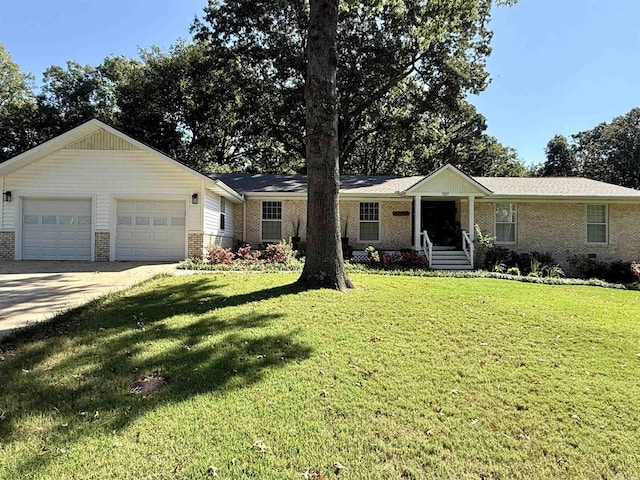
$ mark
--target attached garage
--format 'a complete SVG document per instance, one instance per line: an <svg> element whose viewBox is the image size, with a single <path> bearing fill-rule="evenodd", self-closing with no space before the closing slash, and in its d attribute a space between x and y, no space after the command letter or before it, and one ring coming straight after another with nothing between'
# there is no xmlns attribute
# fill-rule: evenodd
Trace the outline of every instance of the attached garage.
<svg viewBox="0 0 640 480"><path fill-rule="evenodd" d="M92 230L92 199L55 199L23 198L22 203L22 260L91 260Z"/></svg>
<svg viewBox="0 0 640 480"><path fill-rule="evenodd" d="M212 243L230 245L242 235L235 207L243 203L244 198L217 178L208 177L97 120L93 119L38 146L0 164L0 260L84 260L100 262L113 261L179 261L187 257L201 257L205 247Z"/></svg>
<svg viewBox="0 0 640 480"><path fill-rule="evenodd" d="M146 200L117 200L115 254L116 260L157 261L173 261L185 258L186 218L186 201Z"/></svg>

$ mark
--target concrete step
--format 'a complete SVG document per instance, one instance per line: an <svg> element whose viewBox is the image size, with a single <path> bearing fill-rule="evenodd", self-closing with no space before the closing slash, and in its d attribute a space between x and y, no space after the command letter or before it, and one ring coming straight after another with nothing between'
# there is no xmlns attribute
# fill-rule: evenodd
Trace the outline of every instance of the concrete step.
<svg viewBox="0 0 640 480"><path fill-rule="evenodd" d="M471 266L467 263L466 265L455 265L451 264L433 265L430 267L434 270L445 271L472 271L472 270Z"/></svg>
<svg viewBox="0 0 640 480"><path fill-rule="evenodd" d="M467 259L463 259L443 260L438 260L432 259L432 265L435 269L436 266L445 265L470 265Z"/></svg>
<svg viewBox="0 0 640 480"><path fill-rule="evenodd" d="M454 250L449 249L445 250L432 250L432 258L431 267L435 270L442 270L463 271L472 270L471 266L465 252L460 250Z"/></svg>
<svg viewBox="0 0 640 480"><path fill-rule="evenodd" d="M443 252L432 252L432 258L467 258L465 252L461 251L447 251Z"/></svg>

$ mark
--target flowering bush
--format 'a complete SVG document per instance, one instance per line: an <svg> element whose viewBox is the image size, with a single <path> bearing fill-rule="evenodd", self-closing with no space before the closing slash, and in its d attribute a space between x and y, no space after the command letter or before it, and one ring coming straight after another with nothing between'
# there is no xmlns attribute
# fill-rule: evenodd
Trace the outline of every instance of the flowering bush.
<svg viewBox="0 0 640 480"><path fill-rule="evenodd" d="M225 249L221 247L217 246L218 247L209 247L207 254L207 259L209 263L214 264L221 264L230 265L233 263L234 255L230 249Z"/></svg>
<svg viewBox="0 0 640 480"><path fill-rule="evenodd" d="M266 263L277 263L286 264L291 262L295 257L295 253L291 244L283 240L276 244L271 244L267 246L264 252L264 258Z"/></svg>
<svg viewBox="0 0 640 480"><path fill-rule="evenodd" d="M636 282L640 281L640 263L634 262L632 262L631 267L631 273L634 278Z"/></svg>
<svg viewBox="0 0 640 480"><path fill-rule="evenodd" d="M258 250L252 252L250 245L245 245L244 247L240 247L236 253L236 258L246 260L251 262L257 260L262 256L262 252Z"/></svg>
<svg viewBox="0 0 640 480"><path fill-rule="evenodd" d="M372 246L366 247L368 266L375 268L381 268L387 270L421 269L428 268L428 262L426 258L418 254L418 252L406 250L399 253L393 253L379 252Z"/></svg>

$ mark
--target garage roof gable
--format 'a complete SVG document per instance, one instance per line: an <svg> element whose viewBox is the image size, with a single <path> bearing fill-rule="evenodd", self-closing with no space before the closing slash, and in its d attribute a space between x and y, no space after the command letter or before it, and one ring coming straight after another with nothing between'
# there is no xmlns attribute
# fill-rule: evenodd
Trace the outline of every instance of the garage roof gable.
<svg viewBox="0 0 640 480"><path fill-rule="evenodd" d="M132 149L138 149L143 150L164 161L168 162L197 177L204 182L206 188L228 197L234 202L244 202L243 196L218 179L212 179L196 171L159 151L139 141L96 119L92 119L60 135L0 164L0 176L7 174L62 149L72 148L77 149L90 149L95 148L119 150Z"/></svg>

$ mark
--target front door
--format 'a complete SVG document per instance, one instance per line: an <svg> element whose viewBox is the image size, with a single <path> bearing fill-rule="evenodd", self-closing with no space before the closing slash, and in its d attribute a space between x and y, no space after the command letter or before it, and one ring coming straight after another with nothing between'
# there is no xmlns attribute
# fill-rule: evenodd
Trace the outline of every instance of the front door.
<svg viewBox="0 0 640 480"><path fill-rule="evenodd" d="M421 209L422 215L421 220L422 230L427 230L429 237L434 245L443 246L455 246L459 244L461 235L460 226L456 219L456 205L455 201L422 201Z"/></svg>

